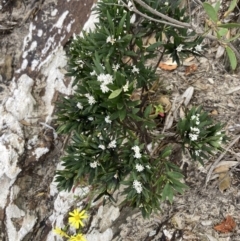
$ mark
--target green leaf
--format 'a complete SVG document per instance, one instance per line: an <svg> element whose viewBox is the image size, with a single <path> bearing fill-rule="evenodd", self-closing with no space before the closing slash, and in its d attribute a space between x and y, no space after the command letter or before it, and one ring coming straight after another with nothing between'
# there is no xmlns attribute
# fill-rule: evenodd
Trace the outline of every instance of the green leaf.
<svg viewBox="0 0 240 241"><path fill-rule="evenodd" d="M220 4L221 4L219 0L215 5L214 8L216 12L218 12L220 8Z"/></svg>
<svg viewBox="0 0 240 241"><path fill-rule="evenodd" d="M234 10L237 5L238 1L239 0L231 0L231 2L229 8L224 14L224 18L228 16L229 14L230 13Z"/></svg>
<svg viewBox="0 0 240 241"><path fill-rule="evenodd" d="M168 157L171 153L172 151L171 147L166 147L163 151L161 155L161 159L162 158Z"/></svg>
<svg viewBox="0 0 240 241"><path fill-rule="evenodd" d="M167 198L170 202L171 204L173 200L173 192L172 188L169 183L167 183L164 188L162 194L162 198L163 200L167 200Z"/></svg>
<svg viewBox="0 0 240 241"><path fill-rule="evenodd" d="M221 37L226 35L228 31L228 29L226 28L219 28L219 30L217 32L220 36Z"/></svg>
<svg viewBox="0 0 240 241"><path fill-rule="evenodd" d="M224 24L220 24L216 25L219 27L226 28L239 28L240 27L240 23L228 23Z"/></svg>
<svg viewBox="0 0 240 241"><path fill-rule="evenodd" d="M206 12L209 17L213 22L217 23L218 19L217 12L212 5L206 2L205 3L204 1L203 6Z"/></svg>
<svg viewBox="0 0 240 241"><path fill-rule="evenodd" d="M126 12L120 21L119 26L117 30L117 33L115 34L120 35L122 33L123 29L123 25L124 25L127 14Z"/></svg>
<svg viewBox="0 0 240 241"><path fill-rule="evenodd" d="M150 104L151 105L147 106L144 112L144 117L147 118L148 118L150 114L152 111L152 105Z"/></svg>
<svg viewBox="0 0 240 241"><path fill-rule="evenodd" d="M103 72L103 68L100 63L100 59L98 54L99 53L95 52L95 60L93 57L93 61L97 69L100 73Z"/></svg>
<svg viewBox="0 0 240 241"><path fill-rule="evenodd" d="M118 110L121 110L124 106L125 105L121 102L118 102L117 105Z"/></svg>
<svg viewBox="0 0 240 241"><path fill-rule="evenodd" d="M126 113L126 109L121 109L123 110L119 110L118 114L119 112L119 116L121 122L122 121L125 119L127 111Z"/></svg>
<svg viewBox="0 0 240 241"><path fill-rule="evenodd" d="M167 171L167 176L171 177L169 178L180 179L184 177L184 175L178 172L170 171L168 173Z"/></svg>
<svg viewBox="0 0 240 241"><path fill-rule="evenodd" d="M146 48L146 51L151 52L149 51L153 51L158 47L163 45L163 43L161 42L157 42L151 45Z"/></svg>
<svg viewBox="0 0 240 241"><path fill-rule="evenodd" d="M231 38L226 40L228 42L234 41L235 40L239 38L240 37L240 33Z"/></svg>
<svg viewBox="0 0 240 241"><path fill-rule="evenodd" d="M122 89L116 89L118 90L114 90L109 96L108 99L112 99L117 97L118 96L119 96L122 91Z"/></svg>
<svg viewBox="0 0 240 241"><path fill-rule="evenodd" d="M114 24L112 20L112 18L109 13L109 11L107 11L107 16L108 22L110 27L114 34L115 31Z"/></svg>
<svg viewBox="0 0 240 241"><path fill-rule="evenodd" d="M226 46L225 48L227 52L230 62L231 67L234 71L236 69L237 65L237 61L236 56L234 52L230 47Z"/></svg>

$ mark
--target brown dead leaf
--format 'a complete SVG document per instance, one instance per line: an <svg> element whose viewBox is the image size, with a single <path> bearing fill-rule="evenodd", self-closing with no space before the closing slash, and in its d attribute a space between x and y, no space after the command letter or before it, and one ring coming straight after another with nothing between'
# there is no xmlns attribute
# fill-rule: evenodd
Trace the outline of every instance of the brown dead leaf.
<svg viewBox="0 0 240 241"><path fill-rule="evenodd" d="M219 189L222 193L223 192L228 189L231 185L231 178L229 172L224 172L226 173L220 173L219 176L219 184L218 182Z"/></svg>
<svg viewBox="0 0 240 241"><path fill-rule="evenodd" d="M211 111L211 115L218 115L218 111L215 109Z"/></svg>
<svg viewBox="0 0 240 241"><path fill-rule="evenodd" d="M229 215L228 215L225 220L221 223L215 226L214 227L215 230L220 232L223 233L227 233L231 232L235 229L236 225L236 224L233 218Z"/></svg>
<svg viewBox="0 0 240 241"><path fill-rule="evenodd" d="M191 65L185 68L185 75L187 76L191 74L197 70L197 66L194 64Z"/></svg>
<svg viewBox="0 0 240 241"><path fill-rule="evenodd" d="M25 120L21 120L20 122L21 124L26 126L30 126L31 124Z"/></svg>
<svg viewBox="0 0 240 241"><path fill-rule="evenodd" d="M221 161L216 167L213 172L216 173L221 173L228 172L231 167L238 165L239 162L237 161Z"/></svg>
<svg viewBox="0 0 240 241"><path fill-rule="evenodd" d="M132 62L132 58L128 56L124 56L122 59L122 62L125 64L131 64Z"/></svg>
<svg viewBox="0 0 240 241"><path fill-rule="evenodd" d="M176 69L177 68L177 64L175 62L171 62L169 61L167 62L160 62L159 67L160 68L164 70L171 71Z"/></svg>
<svg viewBox="0 0 240 241"><path fill-rule="evenodd" d="M192 64L191 63L189 63L195 59L195 57L193 56L189 56L191 57L186 58L183 63L184 66L188 66Z"/></svg>

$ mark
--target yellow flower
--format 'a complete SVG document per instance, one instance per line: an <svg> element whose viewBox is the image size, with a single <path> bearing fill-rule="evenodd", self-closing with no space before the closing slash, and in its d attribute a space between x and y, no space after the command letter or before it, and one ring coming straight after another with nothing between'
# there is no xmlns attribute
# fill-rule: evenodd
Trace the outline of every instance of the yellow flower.
<svg viewBox="0 0 240 241"><path fill-rule="evenodd" d="M61 229L56 227L53 231L55 233L63 237L65 237L69 238L69 236Z"/></svg>
<svg viewBox="0 0 240 241"><path fill-rule="evenodd" d="M78 234L74 236L71 236L69 240L70 241L87 241L83 235L82 234Z"/></svg>
<svg viewBox="0 0 240 241"><path fill-rule="evenodd" d="M80 211L76 209L74 210L72 211L74 212L69 212L69 223L77 229L78 229L80 224L80 226L84 226L83 222L81 221L84 219L88 217L86 213L85 215L85 210L84 210L80 212Z"/></svg>

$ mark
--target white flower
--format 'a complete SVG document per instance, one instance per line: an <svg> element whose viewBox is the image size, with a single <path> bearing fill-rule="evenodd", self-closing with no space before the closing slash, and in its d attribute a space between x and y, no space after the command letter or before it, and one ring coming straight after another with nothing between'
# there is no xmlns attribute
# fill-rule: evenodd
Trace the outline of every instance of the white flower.
<svg viewBox="0 0 240 241"><path fill-rule="evenodd" d="M78 101L77 106L79 109L83 109L83 107L81 103L79 102Z"/></svg>
<svg viewBox="0 0 240 241"><path fill-rule="evenodd" d="M141 153L137 152L134 154L134 156L136 159L140 159L142 157Z"/></svg>
<svg viewBox="0 0 240 241"><path fill-rule="evenodd" d="M150 169L151 167L148 165L146 165L146 168Z"/></svg>
<svg viewBox="0 0 240 241"><path fill-rule="evenodd" d="M199 125L200 123L199 118L199 114L195 114L197 115L192 115L191 118L191 120L197 120L195 121L196 125Z"/></svg>
<svg viewBox="0 0 240 241"><path fill-rule="evenodd" d="M116 173L114 176L115 180L116 179L118 178L118 174Z"/></svg>
<svg viewBox="0 0 240 241"><path fill-rule="evenodd" d="M138 75L139 71L139 67L138 69L135 65L131 66L133 67L132 72L133 73L137 73Z"/></svg>
<svg viewBox="0 0 240 241"><path fill-rule="evenodd" d="M117 72L116 71L120 68L120 65L118 64L115 65L114 63L112 66L113 71Z"/></svg>
<svg viewBox="0 0 240 241"><path fill-rule="evenodd" d="M128 91L129 85L129 81L127 81L127 82L123 87L123 91L126 92Z"/></svg>
<svg viewBox="0 0 240 241"><path fill-rule="evenodd" d="M106 116L105 118L105 122L111 124L112 120L111 121L109 116Z"/></svg>
<svg viewBox="0 0 240 241"><path fill-rule="evenodd" d="M192 141L196 141L198 139L198 135L196 134L194 134L190 133L189 136L191 140Z"/></svg>
<svg viewBox="0 0 240 241"><path fill-rule="evenodd" d="M93 121L95 119L92 117L88 117L89 122L90 121Z"/></svg>
<svg viewBox="0 0 240 241"><path fill-rule="evenodd" d="M90 165L91 168L96 168L98 164L97 161L93 161L95 162L91 162Z"/></svg>
<svg viewBox="0 0 240 241"><path fill-rule="evenodd" d="M104 70L105 70L105 66L101 63L100 64L103 69Z"/></svg>
<svg viewBox="0 0 240 241"><path fill-rule="evenodd" d="M140 148L138 146L134 146L133 148L132 146L132 151L133 149L135 153L134 156L136 159L140 159L142 156L140 152Z"/></svg>
<svg viewBox="0 0 240 241"><path fill-rule="evenodd" d="M108 145L108 148L116 148L116 140L111 141Z"/></svg>
<svg viewBox="0 0 240 241"><path fill-rule="evenodd" d="M139 173L140 172L144 170L144 166L140 164L136 164L136 169Z"/></svg>
<svg viewBox="0 0 240 241"><path fill-rule="evenodd" d="M181 44L176 48L177 52L181 52L183 48L183 45Z"/></svg>
<svg viewBox="0 0 240 241"><path fill-rule="evenodd" d="M132 150L136 151L134 152L139 152L140 150L141 149L137 146L133 146L135 147L132 147Z"/></svg>
<svg viewBox="0 0 240 241"><path fill-rule="evenodd" d="M202 45L200 44L201 45L197 45L196 44L195 49L197 52L201 52L202 50Z"/></svg>
<svg viewBox="0 0 240 241"><path fill-rule="evenodd" d="M195 134L199 134L200 132L200 130L198 128L194 127L190 127L191 131L195 133Z"/></svg>
<svg viewBox="0 0 240 241"><path fill-rule="evenodd" d="M95 70L94 70L91 72L90 73L91 76L97 75Z"/></svg>
<svg viewBox="0 0 240 241"><path fill-rule="evenodd" d="M93 96L92 97L89 93L84 95L88 98L88 102L91 106L92 105L96 103L96 101Z"/></svg>
<svg viewBox="0 0 240 241"><path fill-rule="evenodd" d="M142 186L141 182L140 182L136 180L133 181L133 186L136 190L136 192L140 194L142 191Z"/></svg>
<svg viewBox="0 0 240 241"><path fill-rule="evenodd" d="M82 68L83 68L84 64L85 63L81 60L77 60L76 63L77 64L79 64L79 67Z"/></svg>
<svg viewBox="0 0 240 241"><path fill-rule="evenodd" d="M198 156L200 155L201 150L195 150L195 155Z"/></svg>
<svg viewBox="0 0 240 241"><path fill-rule="evenodd" d="M100 86L100 90L101 88L102 93L106 93L110 91L110 90L107 86L106 84L102 83Z"/></svg>
<svg viewBox="0 0 240 241"><path fill-rule="evenodd" d="M103 150L105 150L106 149L104 145L100 144L98 147Z"/></svg>
<svg viewBox="0 0 240 241"><path fill-rule="evenodd" d="M167 2L165 2L164 5L167 6L170 4Z"/></svg>
<svg viewBox="0 0 240 241"><path fill-rule="evenodd" d="M112 83L113 83L113 79L112 75L108 74L105 74L101 73L97 78L98 81L104 83L106 85Z"/></svg>
<svg viewBox="0 0 240 241"><path fill-rule="evenodd" d="M112 36L108 36L106 40L106 43L111 43L113 45L116 41L116 40L113 35Z"/></svg>

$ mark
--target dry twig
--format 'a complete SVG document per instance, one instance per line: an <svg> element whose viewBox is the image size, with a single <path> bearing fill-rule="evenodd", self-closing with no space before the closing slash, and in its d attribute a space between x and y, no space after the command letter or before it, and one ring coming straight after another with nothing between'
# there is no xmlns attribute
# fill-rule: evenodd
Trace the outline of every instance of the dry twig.
<svg viewBox="0 0 240 241"><path fill-rule="evenodd" d="M219 157L216 161L215 159L215 161L210 168L207 174L205 182L205 187L209 181L213 171L217 165L222 159L233 145L239 140L240 136L239 134L228 146L225 150Z"/></svg>

